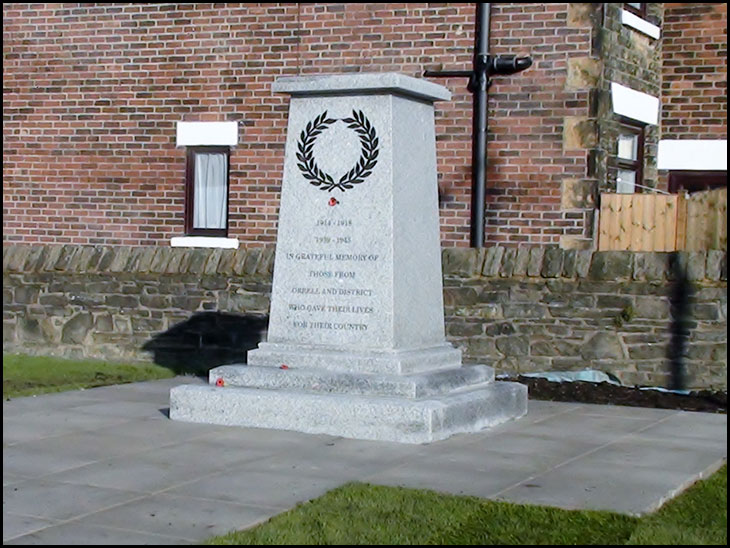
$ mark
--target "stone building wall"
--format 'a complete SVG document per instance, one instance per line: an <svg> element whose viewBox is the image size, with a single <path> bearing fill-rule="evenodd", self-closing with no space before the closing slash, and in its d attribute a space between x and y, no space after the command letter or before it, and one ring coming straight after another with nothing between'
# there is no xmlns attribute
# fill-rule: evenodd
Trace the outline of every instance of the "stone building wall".
<svg viewBox="0 0 730 548"><path fill-rule="evenodd" d="M464 350L464 363L487 363L501 372L596 369L612 373L626 383L666 385L670 315L668 295L672 285L669 253L596 252L537 247L519 248L492 247L480 250L447 248L443 250L444 294L447 339ZM199 312L214 311L236 314L260 314L268 312L274 249L189 250L158 247L18 246L3 247L3 351L116 359L150 360L150 354L141 349L146 342ZM727 387L727 271L725 251L679 254L695 287L691 336L687 364L693 386Z"/></svg>
<svg viewBox="0 0 730 548"><path fill-rule="evenodd" d="M615 192L617 171L617 139L620 127L620 119L612 110L610 86L612 82L655 97L661 97L662 75L662 40L653 38L621 22L622 3L602 3L604 12L598 32L598 54L602 63L602 75L596 90L594 106L598 133L598 143L593 153L592 168L598 181L600 192ZM660 129L658 125L647 125L644 131L644 143L643 185L654 188L658 186L657 158ZM646 20L661 28L664 12L663 3L648 3ZM637 189L639 193L646 189Z"/></svg>

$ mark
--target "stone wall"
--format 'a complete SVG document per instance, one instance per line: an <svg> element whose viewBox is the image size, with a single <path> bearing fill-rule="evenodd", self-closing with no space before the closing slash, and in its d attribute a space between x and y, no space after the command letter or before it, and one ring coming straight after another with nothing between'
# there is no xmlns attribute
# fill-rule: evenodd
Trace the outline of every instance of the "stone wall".
<svg viewBox="0 0 730 548"><path fill-rule="evenodd" d="M672 281L669 253L590 252L555 248L512 248L495 247L480 250L449 248L443 250L444 292L447 337L464 350L465 362L493 364L499 372L596 369L612 373L627 383L665 385L670 319L668 295ZM199 312L267 313L274 256L272 248L229 250L63 246L4 246L3 251L3 349L9 352L149 360L141 347L152 338ZM693 318L687 363L693 386L726 387L727 349L727 261L725 252L680 253L677 259L685 263L694 287Z"/></svg>
<svg viewBox="0 0 730 548"><path fill-rule="evenodd" d="M3 248L3 349L7 351L80 357L101 357L113 359L145 360L151 357L141 347L153 337L188 319L196 312L212 311L268 314L274 248L255 248L244 250L177 249L157 247L9 246Z"/></svg>
<svg viewBox="0 0 730 548"><path fill-rule="evenodd" d="M623 383L666 386L667 356L671 320L668 295L673 283L669 253L593 252L546 248L518 249L491 248L483 250L444 250L444 292L448 338L465 351L465 362L488 362L501 372L597 369L616 375ZM705 253L681 253L678 260L685 262L694 288L693 317L687 365L693 386L726 386L727 350L727 276L725 252L711 251Z"/></svg>

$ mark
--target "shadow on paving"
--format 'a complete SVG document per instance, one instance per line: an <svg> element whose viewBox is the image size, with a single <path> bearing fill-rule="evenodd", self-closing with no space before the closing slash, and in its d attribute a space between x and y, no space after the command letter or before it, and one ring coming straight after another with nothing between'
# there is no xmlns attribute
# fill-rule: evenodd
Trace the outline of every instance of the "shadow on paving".
<svg viewBox="0 0 730 548"><path fill-rule="evenodd" d="M220 365L239 363L245 363L248 350L254 349L264 337L268 324L268 315L238 315L219 312L203 312L195 314L190 318L157 335L143 345L143 350L152 351L154 363L169 368L177 374L192 374L205 377L209 370Z"/></svg>

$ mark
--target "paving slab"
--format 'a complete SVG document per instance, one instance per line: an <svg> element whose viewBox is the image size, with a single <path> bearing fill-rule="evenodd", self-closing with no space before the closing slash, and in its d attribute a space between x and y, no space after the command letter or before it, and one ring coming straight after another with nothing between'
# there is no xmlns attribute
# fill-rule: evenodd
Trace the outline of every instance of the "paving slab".
<svg viewBox="0 0 730 548"><path fill-rule="evenodd" d="M203 539L215 535L224 534L231 530L246 528L256 524L269 517L271 513L270 509L232 503L218 499L205 500L199 497L193 498L162 493L95 513L78 521L85 525L100 525L119 529L130 530L151 534L192 539Z"/></svg>
<svg viewBox="0 0 730 548"><path fill-rule="evenodd" d="M34 479L3 488L3 503L19 515L32 516L39 518L61 521L83 516L96 511L100 508L112 506L140 498L141 493L116 489L103 488L87 485L77 485L42 479Z"/></svg>
<svg viewBox="0 0 730 548"><path fill-rule="evenodd" d="M200 454L200 462L183 464L147 462L136 457L136 455L109 459L47 476L58 481L83 486L104 487L114 489L126 489L151 494L186 483L197 477L205 477L208 473L205 463L205 454Z"/></svg>
<svg viewBox="0 0 730 548"><path fill-rule="evenodd" d="M140 436L133 433L120 434L113 427L102 431L86 431L34 440L24 443L17 448L17 455L25 453L34 456L46 454L52 456L75 457L89 463L107 459L113 456L117 457L133 453L143 453L150 450L159 450L177 441L170 442L161 436ZM186 443L184 439L181 443Z"/></svg>
<svg viewBox="0 0 730 548"><path fill-rule="evenodd" d="M74 469L93 463L96 459L81 455L65 454L61 453L55 454L38 450L32 447L28 447L24 444L17 444L10 446L3 445L3 472L11 475L23 477L27 479L39 478L47 475ZM69 446L65 446L63 450L67 450Z"/></svg>
<svg viewBox="0 0 730 548"><path fill-rule="evenodd" d="M43 530L53 526L58 523L57 521L29 516L17 515L3 511L3 538L15 538L24 537L37 531ZM3 544L6 544L5 539Z"/></svg>
<svg viewBox="0 0 730 548"><path fill-rule="evenodd" d="M631 514L649 513L695 481L715 471L727 458L727 416L721 415L599 405L530 401L527 417L472 434L461 434L442 441L421 445L347 439L336 436L176 422L167 418L169 390L183 382L205 384L204 380L187 377L11 400L3 403L4 445L3 454L3 539L5 544L148 544L169 545L199 543L212 535L249 527L349 481L423 488L515 502L574 508L606 509Z"/></svg>
<svg viewBox="0 0 730 548"><path fill-rule="evenodd" d="M136 460L141 462L154 463L165 465L174 464L180 466L201 467L201 455L209 455L204 464L205 468L211 472L228 469L233 465L245 462L261 460L273 454L276 450L235 440L217 439L211 439L204 437L153 448L136 454Z"/></svg>
<svg viewBox="0 0 730 548"><path fill-rule="evenodd" d="M234 502L261 509L269 509L268 516L272 516L293 507L298 503L316 498L346 482L340 477L328 477L323 474L305 474L298 470L267 472L250 471L245 469L233 469L178 487L170 489L169 493L181 496L196 497L223 502Z"/></svg>
<svg viewBox="0 0 730 548"><path fill-rule="evenodd" d="M129 420L138 418L152 420L164 420L168 418L165 407L156 402L144 401L126 401L106 401L95 403L85 403L74 408L74 412L98 416L119 417Z"/></svg>
<svg viewBox="0 0 730 548"><path fill-rule="evenodd" d="M420 489L429 489L451 494L475 496L485 498L489 498L517 484L533 473L534 468L528 455L494 455L486 453L474 453L461 455L454 454L450 456L441 455L437 457L423 456L418 459L411 459L397 467L382 471L365 478L368 483Z"/></svg>
<svg viewBox="0 0 730 548"><path fill-rule="evenodd" d="M3 404L3 418L21 417L27 413L34 413L41 409L45 412L52 411L56 409L69 409L76 405L80 405L104 401L105 399L104 394L98 394L91 390L78 390L69 392L54 393L37 396L31 396L20 398L15 398ZM37 403L38 398L42 398L42 404Z"/></svg>
<svg viewBox="0 0 730 548"><path fill-rule="evenodd" d="M341 483L360 478L369 474L398 465L404 460L413 458L417 453L403 445L391 442L392 446L382 447L380 443L375 447L366 448L361 445L348 442L361 441L333 437L328 441L316 447L303 448L290 452L281 452L243 464L240 468L243 472L260 472L271 474L295 473L307 476L338 479Z"/></svg>
<svg viewBox="0 0 730 548"><path fill-rule="evenodd" d="M49 526L3 542L8 545L89 545L93 546L108 545L177 545L194 544L196 539L189 539L144 533L136 530L128 530L84 524L76 522L69 522L61 524Z"/></svg>
<svg viewBox="0 0 730 548"><path fill-rule="evenodd" d="M129 419L117 416L106 416L81 413L71 409L56 409L38 413L28 412L21 416L7 417L3 416L3 444L11 444L24 442L85 431L96 431L102 428L129 421Z"/></svg>
<svg viewBox="0 0 730 548"><path fill-rule="evenodd" d="M103 429L103 433L107 435L134 438L146 449L149 445L158 446L166 446L173 443L182 443L208 437L215 434L220 427L213 426L208 429L193 429L186 425L169 420L164 421L142 419L117 423Z"/></svg>
<svg viewBox="0 0 730 548"><path fill-rule="evenodd" d="M589 443L600 444L615 440L616 436L627 435L638 432L645 428L650 427L658 422L656 418L631 417L573 412L563 415L548 417L531 425L521 425L518 431L522 434L537 436L554 440L560 440L583 441Z"/></svg>
<svg viewBox="0 0 730 548"><path fill-rule="evenodd" d="M583 460L602 466L650 467L670 473L675 472L689 474L697 470L710 469L717 464L717 443L714 451L698 451L693 447L687 445L686 440L679 442L673 438L666 438L650 439L639 434L628 436L605 447L591 455L584 457Z"/></svg>
<svg viewBox="0 0 730 548"><path fill-rule="evenodd" d="M3 473L3 487L21 482L30 478L23 476L16 474L11 473L4 470Z"/></svg>
<svg viewBox="0 0 730 548"><path fill-rule="evenodd" d="M608 466L594 455L575 460L567 465L540 473L498 493L492 494L489 498L517 503L553 506L568 509L608 510L633 515L640 515L656 510L665 502L691 483L690 476L685 473L652 467L647 461L647 466Z"/></svg>

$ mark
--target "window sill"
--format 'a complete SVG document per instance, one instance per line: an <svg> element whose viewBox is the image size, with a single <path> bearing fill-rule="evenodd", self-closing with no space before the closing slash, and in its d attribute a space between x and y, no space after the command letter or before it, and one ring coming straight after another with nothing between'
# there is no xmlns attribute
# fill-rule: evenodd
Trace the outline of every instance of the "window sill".
<svg viewBox="0 0 730 548"><path fill-rule="evenodd" d="M659 39L661 34L661 29L657 26L626 10L621 10L621 20L622 24L633 28L654 39Z"/></svg>
<svg viewBox="0 0 730 548"><path fill-rule="evenodd" d="M183 237L173 237L170 241L171 247L186 247L190 248L194 247L201 248L218 248L237 249L239 246L239 241L234 238L200 236L199 236L187 236Z"/></svg>

